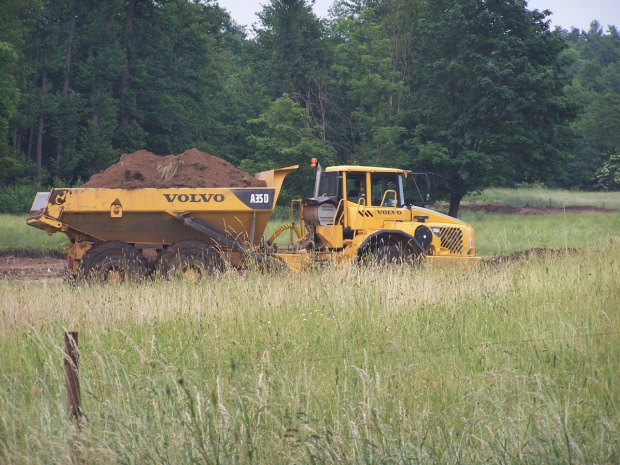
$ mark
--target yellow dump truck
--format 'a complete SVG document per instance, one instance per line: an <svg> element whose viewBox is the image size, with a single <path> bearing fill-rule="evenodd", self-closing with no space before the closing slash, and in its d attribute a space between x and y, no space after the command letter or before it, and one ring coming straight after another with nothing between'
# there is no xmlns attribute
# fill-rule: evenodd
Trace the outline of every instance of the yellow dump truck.
<svg viewBox="0 0 620 465"><path fill-rule="evenodd" d="M282 227L268 240L263 236L286 175L298 165L256 174L257 178L265 181L267 187L241 188L177 188L153 189L63 188L37 194L27 221L29 225L45 230L49 234L64 232L71 242L66 250L68 275L99 281L137 279L156 271L166 276L178 273L218 273L227 267L244 268L251 263L266 267L285 266L297 270L315 262L341 264L366 259L394 262L449 261L476 262L474 231L469 225L448 216L414 205L408 171L385 168L353 166L330 167L323 171L317 165L314 197L292 201L291 221ZM276 236L290 229L290 240L284 244L274 242Z"/></svg>

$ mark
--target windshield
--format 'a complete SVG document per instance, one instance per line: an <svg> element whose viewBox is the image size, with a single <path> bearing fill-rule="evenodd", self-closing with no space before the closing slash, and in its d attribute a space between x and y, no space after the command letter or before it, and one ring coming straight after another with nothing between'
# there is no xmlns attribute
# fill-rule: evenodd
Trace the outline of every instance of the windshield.
<svg viewBox="0 0 620 465"><path fill-rule="evenodd" d="M315 192L315 197L321 197L325 196L332 197L338 197L339 191L339 178L340 180L339 172L322 172L317 192Z"/></svg>
<svg viewBox="0 0 620 465"><path fill-rule="evenodd" d="M371 201L373 206L402 206L402 196L400 178L399 174L389 173L371 173Z"/></svg>
<svg viewBox="0 0 620 465"><path fill-rule="evenodd" d="M409 176L403 179L403 187L405 203L413 205L424 206L425 202L430 201L430 182L427 173L409 173Z"/></svg>

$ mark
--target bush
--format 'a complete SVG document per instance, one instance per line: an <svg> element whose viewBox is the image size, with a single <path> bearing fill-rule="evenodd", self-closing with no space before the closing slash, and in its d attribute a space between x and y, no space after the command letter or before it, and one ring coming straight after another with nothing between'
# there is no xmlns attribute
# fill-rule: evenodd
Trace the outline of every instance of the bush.
<svg viewBox="0 0 620 465"><path fill-rule="evenodd" d="M50 185L42 186L34 181L30 181L29 183L0 186L0 213L11 214L23 214L29 212L37 192L47 192L54 188L65 188L78 187L85 182L80 178L74 183L70 183L61 179L54 177Z"/></svg>
<svg viewBox="0 0 620 465"><path fill-rule="evenodd" d="M21 214L29 212L37 192L44 190L44 189L36 184L23 184L25 185L4 186L0 188L0 213L15 214Z"/></svg>

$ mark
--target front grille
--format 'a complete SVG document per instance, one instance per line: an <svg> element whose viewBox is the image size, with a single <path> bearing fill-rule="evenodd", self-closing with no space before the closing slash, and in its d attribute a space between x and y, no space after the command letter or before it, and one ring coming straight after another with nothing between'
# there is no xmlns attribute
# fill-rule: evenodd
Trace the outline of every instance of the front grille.
<svg viewBox="0 0 620 465"><path fill-rule="evenodd" d="M449 249L451 253L458 254L463 253L463 235L461 229L455 228L442 227L440 230L441 247Z"/></svg>

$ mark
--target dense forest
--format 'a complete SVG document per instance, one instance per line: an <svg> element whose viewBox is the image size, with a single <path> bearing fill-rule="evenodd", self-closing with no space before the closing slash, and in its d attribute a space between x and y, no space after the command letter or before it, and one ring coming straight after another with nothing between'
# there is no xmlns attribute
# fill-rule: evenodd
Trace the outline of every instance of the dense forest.
<svg viewBox="0 0 620 465"><path fill-rule="evenodd" d="M195 147L229 161L248 172L300 163L303 167L292 181L297 196L310 194L308 159L316 156L324 164L369 164L435 172L438 195L450 200L450 213L456 216L463 195L488 187L540 183L557 188L620 189L620 36L616 27L592 22L589 31L551 29L548 11L530 11L525 0L335 0L329 19L317 19L312 10L312 0L266 0L252 31L240 26L216 2L181 0L3 0L0 10L0 211L19 212L29 209L33 192L47 186L75 186L119 160L120 155L144 148L162 156Z"/></svg>

